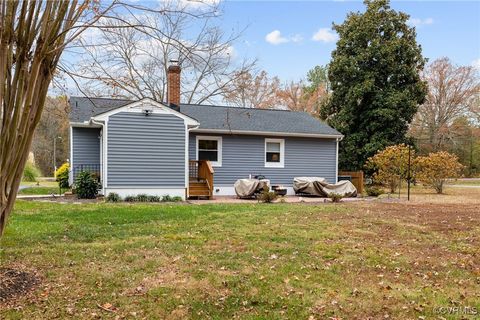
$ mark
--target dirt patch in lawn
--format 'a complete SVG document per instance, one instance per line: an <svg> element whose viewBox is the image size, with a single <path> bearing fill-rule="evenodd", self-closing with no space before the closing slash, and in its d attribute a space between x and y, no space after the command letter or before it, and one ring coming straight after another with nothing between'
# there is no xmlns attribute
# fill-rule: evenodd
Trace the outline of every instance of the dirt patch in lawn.
<svg viewBox="0 0 480 320"><path fill-rule="evenodd" d="M0 268L0 304L8 304L17 298L21 297L27 294L34 288L38 285L40 281L37 275L33 273L11 268Z"/></svg>
<svg viewBox="0 0 480 320"><path fill-rule="evenodd" d="M375 206L371 206L370 210L378 216L383 216L386 218L394 218L399 219L403 222L409 222L417 225L424 226L432 230L445 232L454 231L466 231L471 230L480 224L480 203L474 204L450 204L446 203L442 205L428 203L424 204L415 204L405 203L399 204L383 203L379 203Z"/></svg>

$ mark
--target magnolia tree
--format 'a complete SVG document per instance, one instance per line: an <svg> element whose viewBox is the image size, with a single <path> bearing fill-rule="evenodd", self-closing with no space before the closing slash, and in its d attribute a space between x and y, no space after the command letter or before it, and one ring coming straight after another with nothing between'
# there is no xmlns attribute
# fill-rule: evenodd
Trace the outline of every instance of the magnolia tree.
<svg viewBox="0 0 480 320"><path fill-rule="evenodd" d="M375 182L383 184L389 187L391 193L395 192L401 180L408 178L409 153L409 146L402 144L390 146L381 151L378 152L367 160L365 168L374 171L373 178ZM415 158L413 148L410 152L411 159ZM412 165L414 161L410 161Z"/></svg>
<svg viewBox="0 0 480 320"><path fill-rule="evenodd" d="M463 166L458 161L458 157L445 151L440 151L435 153L431 153L427 156L421 156L416 159L417 174L416 175L417 179L424 183L426 185L434 188L437 193L443 193L444 182L449 178L455 178L459 176Z"/></svg>

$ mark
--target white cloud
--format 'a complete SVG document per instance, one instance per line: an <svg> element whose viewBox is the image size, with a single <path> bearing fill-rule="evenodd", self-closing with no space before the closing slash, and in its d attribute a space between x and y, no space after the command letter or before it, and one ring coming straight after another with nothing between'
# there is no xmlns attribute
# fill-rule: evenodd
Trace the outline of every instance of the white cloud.
<svg viewBox="0 0 480 320"><path fill-rule="evenodd" d="M215 14L217 8L223 0L158 0L162 8L163 7L183 11L183 10L198 11L202 12L205 11L214 11Z"/></svg>
<svg viewBox="0 0 480 320"><path fill-rule="evenodd" d="M282 35L280 31L279 30L275 30L265 35L265 40L269 43L274 45L278 45L284 43L292 42L295 43L299 43L303 41L303 37L301 34L297 34L290 36L287 37Z"/></svg>
<svg viewBox="0 0 480 320"><path fill-rule="evenodd" d="M434 23L434 19L430 17L428 18L423 19L419 18L410 18L407 22L409 25L417 27L424 25L430 25Z"/></svg>
<svg viewBox="0 0 480 320"><path fill-rule="evenodd" d="M297 43L302 42L303 40L303 36L300 34L296 34L290 38L291 41Z"/></svg>
<svg viewBox="0 0 480 320"><path fill-rule="evenodd" d="M478 70L480 71L480 58L477 59L472 62L472 66Z"/></svg>
<svg viewBox="0 0 480 320"><path fill-rule="evenodd" d="M266 35L265 38L266 41L271 44L276 45L284 43L289 42L289 39L288 39L280 34L282 33L278 30L274 30Z"/></svg>
<svg viewBox="0 0 480 320"><path fill-rule="evenodd" d="M338 36L332 29L328 28L320 28L317 32L313 34L312 39L314 41L324 42L326 43L331 42L335 42L338 38Z"/></svg>

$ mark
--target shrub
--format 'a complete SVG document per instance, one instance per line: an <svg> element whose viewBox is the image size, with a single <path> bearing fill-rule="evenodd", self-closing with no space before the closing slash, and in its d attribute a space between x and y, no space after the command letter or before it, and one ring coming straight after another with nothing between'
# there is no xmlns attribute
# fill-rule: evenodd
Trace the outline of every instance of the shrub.
<svg viewBox="0 0 480 320"><path fill-rule="evenodd" d="M173 197L169 195L164 195L161 200L163 202L178 202L183 200L182 197L178 196L173 196Z"/></svg>
<svg viewBox="0 0 480 320"><path fill-rule="evenodd" d="M384 193L384 190L381 188L377 186L371 186L366 188L367 195L370 196L378 197L380 195Z"/></svg>
<svg viewBox="0 0 480 320"><path fill-rule="evenodd" d="M457 156L444 151L434 153L430 153L428 156L421 156L416 159L416 167L418 168L417 179L421 181L426 185L434 188L437 193L442 193L445 181L449 178L457 178L459 175L463 167L458 161L458 157Z"/></svg>
<svg viewBox="0 0 480 320"><path fill-rule="evenodd" d="M56 181L58 182L59 186L59 188L66 189L70 188L69 187L69 163L64 163L59 167L55 173L56 177Z"/></svg>
<svg viewBox="0 0 480 320"><path fill-rule="evenodd" d="M342 200L344 196L340 194L336 193L331 193L329 194L328 195L328 196L331 200L333 203L337 203L341 201Z"/></svg>
<svg viewBox="0 0 480 320"><path fill-rule="evenodd" d="M108 202L118 202L122 200L122 199L118 193L112 192L110 193L109 193L107 197L104 199Z"/></svg>
<svg viewBox="0 0 480 320"><path fill-rule="evenodd" d="M136 197L136 201L141 202L145 202L149 201L149 196L145 194L138 194Z"/></svg>
<svg viewBox="0 0 480 320"><path fill-rule="evenodd" d="M373 178L374 181L385 185L389 187L391 193L395 192L399 184L400 179L406 179L408 172L408 160L409 146L402 144L390 146L379 152L372 157L369 157L364 167L368 170L374 171ZM413 148L410 152L411 158L411 167L413 167L414 152ZM414 171L411 168L411 173Z"/></svg>
<svg viewBox="0 0 480 320"><path fill-rule="evenodd" d="M40 176L40 172L38 168L30 161L28 161L25 166L23 174L23 181L32 182L36 182L38 177Z"/></svg>
<svg viewBox="0 0 480 320"><path fill-rule="evenodd" d="M126 202L135 202L137 201L137 197L132 195L129 195L125 197L124 200Z"/></svg>
<svg viewBox="0 0 480 320"><path fill-rule="evenodd" d="M270 203L277 199L278 195L275 192L271 191L270 191L269 187L265 186L258 196L258 200L265 203Z"/></svg>
<svg viewBox="0 0 480 320"><path fill-rule="evenodd" d="M153 195L142 194L138 194L137 196L130 195L125 197L124 200L126 202L175 202L182 201L182 198L178 196L173 197L169 195L166 195L162 197L157 196Z"/></svg>
<svg viewBox="0 0 480 320"><path fill-rule="evenodd" d="M146 201L151 202L159 202L161 201L161 197L153 195L152 196L148 196L148 200Z"/></svg>
<svg viewBox="0 0 480 320"><path fill-rule="evenodd" d="M173 200L173 198L169 195L164 195L161 200L163 202L172 202Z"/></svg>
<svg viewBox="0 0 480 320"><path fill-rule="evenodd" d="M81 199L92 199L96 198L97 194L98 194L99 184L97 180L93 174L87 171L81 171L77 176L75 184L76 189L77 197Z"/></svg>

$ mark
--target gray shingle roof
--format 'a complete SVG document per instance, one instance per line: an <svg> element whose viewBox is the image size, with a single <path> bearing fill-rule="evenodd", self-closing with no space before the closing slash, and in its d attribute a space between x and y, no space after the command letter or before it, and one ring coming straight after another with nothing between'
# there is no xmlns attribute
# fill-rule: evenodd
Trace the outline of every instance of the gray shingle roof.
<svg viewBox="0 0 480 320"><path fill-rule="evenodd" d="M184 114L197 120L200 124L199 129L207 129L239 131L256 131L278 133L278 132L287 133L321 134L330 135L340 135L340 133L336 130L305 112L297 112L285 110L243 108L220 106L198 105L180 105L180 111Z"/></svg>
<svg viewBox="0 0 480 320"><path fill-rule="evenodd" d="M305 112L297 112L285 110L281 110L259 109L204 105L180 104L180 112L200 122L200 129L222 130L233 131L253 131L279 133L295 133L329 135L341 135L338 131L330 127L326 124ZM135 101L127 100L100 98L70 97L70 104L71 108L70 115L70 122L82 122L87 121L92 117L120 107Z"/></svg>
<svg viewBox="0 0 480 320"><path fill-rule="evenodd" d="M70 97L69 101L70 103L70 112L69 116L70 122L81 122L88 121L92 117L111 110L121 107L135 101L120 99L98 98L78 97Z"/></svg>

